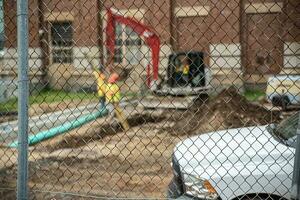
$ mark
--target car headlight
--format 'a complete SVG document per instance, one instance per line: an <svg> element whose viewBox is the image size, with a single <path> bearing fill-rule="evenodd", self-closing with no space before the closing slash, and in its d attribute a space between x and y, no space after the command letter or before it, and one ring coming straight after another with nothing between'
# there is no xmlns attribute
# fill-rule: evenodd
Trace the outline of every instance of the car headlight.
<svg viewBox="0 0 300 200"><path fill-rule="evenodd" d="M195 197L202 199L213 200L218 199L219 196L218 195L216 191L213 187L209 182L209 181L193 175L187 174L183 174L184 180L184 189L186 194Z"/></svg>

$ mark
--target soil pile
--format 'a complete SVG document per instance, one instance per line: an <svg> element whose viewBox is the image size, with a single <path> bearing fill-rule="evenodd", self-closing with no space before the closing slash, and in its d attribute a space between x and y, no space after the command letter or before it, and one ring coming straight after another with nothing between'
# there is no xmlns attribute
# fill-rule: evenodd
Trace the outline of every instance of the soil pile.
<svg viewBox="0 0 300 200"><path fill-rule="evenodd" d="M281 113L267 110L261 106L247 101L245 97L241 96L233 86L229 88L224 90L217 96L207 101L207 103L203 103L202 101L197 102L188 110L184 113L177 116L176 118L176 122L172 129L173 129L172 134L181 135L188 135L232 128L244 127L258 125L263 125L280 121L280 114Z"/></svg>

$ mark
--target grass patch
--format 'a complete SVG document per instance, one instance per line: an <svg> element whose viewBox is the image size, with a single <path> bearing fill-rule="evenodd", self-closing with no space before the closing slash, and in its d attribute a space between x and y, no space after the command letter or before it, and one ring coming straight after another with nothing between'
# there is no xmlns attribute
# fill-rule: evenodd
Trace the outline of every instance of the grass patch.
<svg viewBox="0 0 300 200"><path fill-rule="evenodd" d="M98 99L97 94L93 93L77 92L68 92L56 90L44 90L40 92L40 93L32 95L29 98L29 105L36 104L45 103L49 103L60 102L68 100L75 100L94 99ZM17 103L17 98L12 98L6 102L0 103L0 111L16 111L18 102Z"/></svg>
<svg viewBox="0 0 300 200"><path fill-rule="evenodd" d="M265 91L259 90L246 90L244 94L245 98L249 101L256 101L264 97L265 95Z"/></svg>

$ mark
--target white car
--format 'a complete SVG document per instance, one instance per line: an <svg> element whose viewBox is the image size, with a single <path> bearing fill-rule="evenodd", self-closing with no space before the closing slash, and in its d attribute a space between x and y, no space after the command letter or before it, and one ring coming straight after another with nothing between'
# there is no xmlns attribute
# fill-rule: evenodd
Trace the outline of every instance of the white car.
<svg viewBox="0 0 300 200"><path fill-rule="evenodd" d="M172 164L174 176L169 186L168 195L169 199L207 199L211 200L220 199L224 200L241 199L291 199L291 192L296 141L296 133L299 113L296 114L276 125L260 126L235 129L213 132L189 138L177 144L172 157Z"/></svg>

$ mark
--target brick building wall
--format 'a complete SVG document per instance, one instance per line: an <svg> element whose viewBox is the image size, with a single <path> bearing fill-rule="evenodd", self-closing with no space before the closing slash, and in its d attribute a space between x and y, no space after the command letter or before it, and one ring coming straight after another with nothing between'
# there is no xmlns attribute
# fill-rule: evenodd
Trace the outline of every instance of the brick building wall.
<svg viewBox="0 0 300 200"><path fill-rule="evenodd" d="M167 56L173 51L199 50L206 53L205 64L211 68L214 78L212 84L217 85L235 84L241 87L245 82L251 85L258 82L264 85L268 76L275 73L299 73L299 66L300 60L299 55L300 47L299 24L298 20L300 2L296 0L239 0L212 0L204 2L193 0L153 0L145 1L139 0L117 1L84 0L74 1L55 0L29 0L30 59L29 64L30 69L39 73L47 83L48 79L50 84L59 88L64 84L66 89L88 87L94 83L88 63L84 56L84 52L88 53L94 57L94 62L98 64L105 59L106 52L103 43L104 36L103 31L105 24L105 8L113 7L132 17L136 17L144 23L153 27L161 39L160 66L160 73L164 73L167 62ZM71 21L73 32L73 62L68 64L56 64L51 62L51 36L49 36L51 23L64 20ZM6 53L1 69L1 74L15 74L16 62L16 1L5 1L5 31L6 39L5 43ZM118 64L128 68L134 69L136 78L141 74L145 73L145 67L150 59L149 49L144 45L140 45L141 57L138 63L132 64L125 62ZM59 77L64 74L63 78Z"/></svg>
<svg viewBox="0 0 300 200"><path fill-rule="evenodd" d="M4 93L7 97L16 96L17 94L17 48L17 21L16 12L17 2L14 0L10 1L3 1L4 19L4 32L5 36L4 49L4 54L3 59L0 60L0 78L4 84L2 92L0 95L4 95ZM30 79L30 86L31 90L37 89L42 87L43 77L43 73L40 69L42 68L42 53L41 49L39 45L39 36L38 32L39 28L38 14L37 5L37 0L32 0L28 2L30 8L28 13L29 17L28 23L29 29L29 62L30 70L28 74Z"/></svg>
<svg viewBox="0 0 300 200"><path fill-rule="evenodd" d="M33 0L29 0L29 74L33 83L42 87L47 84L58 89L63 88L69 90L75 86L77 90L83 87L89 87L95 83L91 78L87 60L84 57L83 53L88 52L94 59L94 64L99 64L102 53L100 53L102 48L100 44L101 38L99 34L101 27L98 5L99 1L95 0L84 1L82 0L74 2L70 1ZM5 42L5 53L0 72L2 78L9 79L16 83L17 59L17 48L16 5L16 1L5 1L4 4ZM62 22L65 21L70 21L73 29L73 60L72 64L64 63L53 63L51 55L51 24L57 22Z"/></svg>
<svg viewBox="0 0 300 200"><path fill-rule="evenodd" d="M240 7L238 1L234 0L221 1L215 0L207 1L203 3L195 0L183 1L177 0L175 4L175 20L177 33L176 37L178 42L177 45L177 49L186 51L191 49L195 50L204 51L206 54L205 62L207 66L209 66L214 76L212 82L213 86L228 84L242 85L242 81L240 76L241 72L240 30L239 18L240 14ZM186 13L193 13L194 10L194 15L190 15Z"/></svg>
<svg viewBox="0 0 300 200"><path fill-rule="evenodd" d="M91 0L87 1L83 0L75 1L62 1L42 0L43 4L44 26L45 31L46 47L45 51L49 51L45 59L48 65L47 69L47 77L50 82L50 86L58 89L63 88L69 90L78 90L91 87L95 82L91 75L91 70L88 62L83 53L88 53L93 59L94 64L99 65L102 54L102 45L99 45L101 41L101 35L99 35L101 27L101 22L99 12L99 2L96 0ZM63 22L70 20L73 32L73 42L72 46L73 58L73 63L54 63L51 57L51 49L53 48L51 42L51 24L57 22Z"/></svg>
<svg viewBox="0 0 300 200"><path fill-rule="evenodd" d="M242 45L242 50L244 54L242 61L242 65L244 69L244 81L247 85L264 86L267 79L270 75L281 73L296 74L300 74L300 63L299 54L300 48L299 31L300 33L299 24L297 27L297 15L299 18L299 12L300 2L292 0L284 1L277 0L273 1L269 0L264 2L256 0L245 0L241 2L244 10L242 17L242 26L245 27L241 35Z"/></svg>

